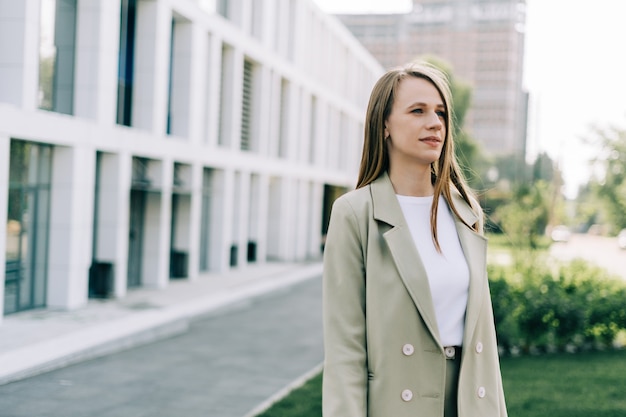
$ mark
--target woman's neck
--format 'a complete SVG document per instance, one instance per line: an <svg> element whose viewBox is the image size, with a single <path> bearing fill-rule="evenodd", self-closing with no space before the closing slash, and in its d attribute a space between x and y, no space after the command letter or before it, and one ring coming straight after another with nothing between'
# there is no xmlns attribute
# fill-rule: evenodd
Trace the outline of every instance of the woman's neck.
<svg viewBox="0 0 626 417"><path fill-rule="evenodd" d="M410 169L394 169L390 165L389 173L389 177L393 186L395 193L400 195L420 197L431 196L434 194L434 187L431 182L431 174L430 167L423 167L418 168L414 167Z"/></svg>

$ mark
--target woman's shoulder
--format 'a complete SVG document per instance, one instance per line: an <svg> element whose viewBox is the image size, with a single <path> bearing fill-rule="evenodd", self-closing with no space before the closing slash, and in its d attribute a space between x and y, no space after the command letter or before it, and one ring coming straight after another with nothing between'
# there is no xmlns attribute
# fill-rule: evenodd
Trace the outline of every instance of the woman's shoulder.
<svg viewBox="0 0 626 417"><path fill-rule="evenodd" d="M372 199L370 189L370 185L351 190L342 195L335 200L333 204L332 211L338 214L342 213L361 218L371 212L372 204Z"/></svg>
<svg viewBox="0 0 626 417"><path fill-rule="evenodd" d="M345 193L336 199L334 205L342 204L347 205L354 207L359 207L364 205L362 204L371 204L371 199L370 184L356 189L353 189Z"/></svg>

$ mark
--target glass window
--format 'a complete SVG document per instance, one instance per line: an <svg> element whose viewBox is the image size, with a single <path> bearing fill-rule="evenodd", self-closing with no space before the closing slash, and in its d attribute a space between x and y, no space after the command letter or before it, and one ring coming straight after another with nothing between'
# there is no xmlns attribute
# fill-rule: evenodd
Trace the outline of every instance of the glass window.
<svg viewBox="0 0 626 417"><path fill-rule="evenodd" d="M117 120L119 125L131 126L132 106L132 96L134 69L134 53L135 33L136 11L136 0L121 0L120 34L118 74Z"/></svg>
<svg viewBox="0 0 626 417"><path fill-rule="evenodd" d="M74 79L76 36L76 24L77 0L41 0L40 29L39 84L38 100L39 108L67 114L73 114Z"/></svg>
<svg viewBox="0 0 626 417"><path fill-rule="evenodd" d="M11 143L8 212L7 220L4 312L8 314L23 310L45 306L47 276L47 265L50 195L50 187L52 147L28 142L13 140Z"/></svg>

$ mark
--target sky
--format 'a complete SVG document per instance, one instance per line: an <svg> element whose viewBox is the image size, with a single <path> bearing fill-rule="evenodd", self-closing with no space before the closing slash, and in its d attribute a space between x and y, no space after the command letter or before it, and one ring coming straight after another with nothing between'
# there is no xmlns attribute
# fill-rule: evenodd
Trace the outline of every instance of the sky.
<svg viewBox="0 0 626 417"><path fill-rule="evenodd" d="M626 0L527 0L526 40L524 85L530 94L528 132L528 158L531 162L537 153L546 152L559 164L565 179L565 195L574 198L579 186L587 182L591 174L588 161L597 153L597 148L584 144L583 138L591 136L592 126L606 127L615 126L626 129ZM411 0L313 0L321 9L329 13L366 13L407 12L411 9Z"/></svg>

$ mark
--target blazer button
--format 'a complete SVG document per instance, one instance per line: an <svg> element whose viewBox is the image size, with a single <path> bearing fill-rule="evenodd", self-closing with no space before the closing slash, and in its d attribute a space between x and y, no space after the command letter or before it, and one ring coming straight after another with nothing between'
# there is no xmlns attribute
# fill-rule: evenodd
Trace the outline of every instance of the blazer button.
<svg viewBox="0 0 626 417"><path fill-rule="evenodd" d="M484 398L486 394L486 389L482 386L478 388L477 392L477 396L480 398Z"/></svg>
<svg viewBox="0 0 626 417"><path fill-rule="evenodd" d="M482 353L483 349L483 344L480 342L477 343L475 348L477 353Z"/></svg>
<svg viewBox="0 0 626 417"><path fill-rule="evenodd" d="M411 390L407 389L406 389L402 391L401 396L403 401L407 402L412 400L413 394Z"/></svg>
<svg viewBox="0 0 626 417"><path fill-rule="evenodd" d="M414 346L411 344L405 344L402 348L403 355L410 356L414 353Z"/></svg>

